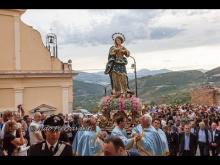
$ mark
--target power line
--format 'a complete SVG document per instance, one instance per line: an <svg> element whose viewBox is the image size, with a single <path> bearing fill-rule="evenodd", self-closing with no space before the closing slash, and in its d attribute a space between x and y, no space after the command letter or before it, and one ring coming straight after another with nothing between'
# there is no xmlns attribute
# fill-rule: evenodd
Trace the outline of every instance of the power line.
<svg viewBox="0 0 220 165"><path fill-rule="evenodd" d="M74 70L77 71L83 71L96 70L103 70L104 71L106 69L85 69L81 70Z"/></svg>
<svg viewBox="0 0 220 165"><path fill-rule="evenodd" d="M85 71L100 71L98 70L103 71L106 69L104 68L96 68L98 69L92 68L87 68L89 69L76 70L74 68L74 71L82 72ZM127 67L125 68L128 70L133 70L133 68Z"/></svg>
<svg viewBox="0 0 220 165"><path fill-rule="evenodd" d="M91 70L97 71L95 70L99 71L97 70L104 71L106 69L90 69L76 70L74 68L74 71L82 72L85 71L91 71L89 70L93 71ZM133 68L126 68L129 70L133 70Z"/></svg>

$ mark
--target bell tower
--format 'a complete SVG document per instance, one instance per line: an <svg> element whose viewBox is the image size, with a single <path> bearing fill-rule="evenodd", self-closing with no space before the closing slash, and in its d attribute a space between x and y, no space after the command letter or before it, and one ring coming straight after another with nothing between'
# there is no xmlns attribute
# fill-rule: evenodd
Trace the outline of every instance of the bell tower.
<svg viewBox="0 0 220 165"><path fill-rule="evenodd" d="M49 51L51 54L51 56L53 56L57 58L58 56L58 55L57 51L58 53L57 48L57 36L53 33L49 33L48 35L47 33L46 40L46 47Z"/></svg>

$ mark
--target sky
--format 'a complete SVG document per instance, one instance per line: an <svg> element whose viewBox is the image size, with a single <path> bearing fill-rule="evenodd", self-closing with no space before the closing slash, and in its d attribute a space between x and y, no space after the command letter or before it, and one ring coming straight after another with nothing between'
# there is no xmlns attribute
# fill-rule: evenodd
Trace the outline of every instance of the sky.
<svg viewBox="0 0 220 165"><path fill-rule="evenodd" d="M126 39L124 45L131 53L136 60L138 70L143 69L157 70L159 69L180 70L203 69L208 70L220 66L220 10L205 10L197 9L193 10L189 9L184 10L164 9L131 9L127 10L123 9L87 9L58 10L52 9L48 10L40 9L27 10L21 17L22 21L40 32L43 41L45 44L46 35L51 32L57 34L58 44L58 56L62 61L67 62L70 58L72 61L72 66L73 70L90 72L103 71L107 62L108 52L113 43L112 38L112 34L116 32L120 32L124 34ZM134 62L129 57L129 63L127 66L128 72L132 72L131 65Z"/></svg>

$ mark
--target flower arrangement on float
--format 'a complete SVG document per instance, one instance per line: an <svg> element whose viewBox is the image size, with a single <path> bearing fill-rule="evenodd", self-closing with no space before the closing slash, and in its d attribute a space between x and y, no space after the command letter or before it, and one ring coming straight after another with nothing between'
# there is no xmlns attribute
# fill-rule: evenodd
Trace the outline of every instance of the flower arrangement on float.
<svg viewBox="0 0 220 165"><path fill-rule="evenodd" d="M138 98L134 96L133 96L129 98L120 97L118 98L114 98L111 96L106 96L101 100L100 107L104 112L109 111L115 110L124 111L133 112L141 110L142 106L141 100Z"/></svg>

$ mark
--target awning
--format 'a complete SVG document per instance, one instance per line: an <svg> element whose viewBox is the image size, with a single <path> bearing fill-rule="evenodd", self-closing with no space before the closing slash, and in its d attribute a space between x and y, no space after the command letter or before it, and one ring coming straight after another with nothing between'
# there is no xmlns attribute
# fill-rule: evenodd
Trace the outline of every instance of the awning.
<svg viewBox="0 0 220 165"><path fill-rule="evenodd" d="M58 109L54 107L49 105L43 104L41 104L41 105L29 111L32 113L39 112L48 112L55 111Z"/></svg>

